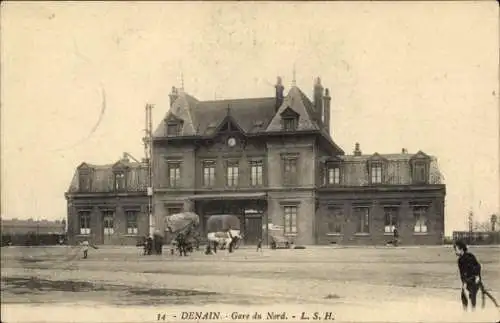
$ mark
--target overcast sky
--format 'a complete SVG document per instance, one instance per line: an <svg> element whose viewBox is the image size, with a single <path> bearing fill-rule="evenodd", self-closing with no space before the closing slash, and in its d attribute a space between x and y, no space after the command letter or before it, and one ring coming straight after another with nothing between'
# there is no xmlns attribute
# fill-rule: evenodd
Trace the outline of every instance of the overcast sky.
<svg viewBox="0 0 500 323"><path fill-rule="evenodd" d="M352 152L355 142L360 142L363 153L399 153L404 146L411 152L421 151L437 156L447 184L446 213L446 233L466 227L466 214L472 206L479 220L484 220L499 209L498 6L496 2L441 2L264 3L142 3L122 2L3 3L1 12L2 194L2 217L62 219L66 214L65 192L77 166L83 161L94 163L114 163L126 150L139 158L143 157L144 104L155 103L153 119L157 124L167 111L169 88L180 85L182 70L186 91L200 99L273 96L276 76L281 75L288 89L291 82L293 65L296 65L297 85L311 96L314 77L319 76L332 95L333 139L348 153ZM101 85L106 91L107 108L98 129L86 139L99 117L101 106Z"/></svg>

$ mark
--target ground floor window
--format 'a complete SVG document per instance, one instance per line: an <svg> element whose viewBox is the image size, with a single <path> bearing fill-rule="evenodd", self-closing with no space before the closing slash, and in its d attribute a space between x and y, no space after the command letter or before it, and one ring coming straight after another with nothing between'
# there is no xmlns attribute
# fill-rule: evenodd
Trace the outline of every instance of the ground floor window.
<svg viewBox="0 0 500 323"><path fill-rule="evenodd" d="M90 224L90 211L80 211L78 217L79 215L79 233L82 235L88 235L91 233Z"/></svg>
<svg viewBox="0 0 500 323"><path fill-rule="evenodd" d="M137 224L138 212L136 211L127 211L126 214L126 220L127 230L127 234L131 234L134 235L138 234L138 222Z"/></svg>
<svg viewBox="0 0 500 323"><path fill-rule="evenodd" d="M384 230L385 233L393 233L398 224L398 208L396 207L385 207L384 210L385 217Z"/></svg>
<svg viewBox="0 0 500 323"><path fill-rule="evenodd" d="M413 208L414 222L415 220L414 232L417 233L426 233L428 232L427 221L428 210L428 206L414 206Z"/></svg>
<svg viewBox="0 0 500 323"><path fill-rule="evenodd" d="M342 233L342 226L344 218L343 213L343 209L340 207L330 207L329 210L327 219L327 223L328 233L338 234Z"/></svg>
<svg viewBox="0 0 500 323"><path fill-rule="evenodd" d="M355 207L354 210L355 219L357 222L357 233L362 233L366 234L370 232L370 208L368 207Z"/></svg>
<svg viewBox="0 0 500 323"><path fill-rule="evenodd" d="M110 235L114 234L114 212L112 211L104 211L103 214L103 220L104 234L106 235Z"/></svg>
<svg viewBox="0 0 500 323"><path fill-rule="evenodd" d="M296 234L297 232L297 206L284 206L284 233L287 234Z"/></svg>

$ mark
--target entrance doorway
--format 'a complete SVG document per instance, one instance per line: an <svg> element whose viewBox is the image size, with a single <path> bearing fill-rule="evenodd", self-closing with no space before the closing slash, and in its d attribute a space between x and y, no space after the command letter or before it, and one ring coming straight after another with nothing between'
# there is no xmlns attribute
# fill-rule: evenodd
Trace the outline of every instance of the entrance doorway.
<svg viewBox="0 0 500 323"><path fill-rule="evenodd" d="M244 226L243 230L244 236L244 240L245 244L252 245L258 243L259 239L262 239L262 213L257 210L249 209L245 209L244 216Z"/></svg>
<svg viewBox="0 0 500 323"><path fill-rule="evenodd" d="M263 229L262 230L263 216L267 204L265 200L214 200L210 201L197 201L196 206L197 213L199 214L204 238L206 235L206 222L211 215L225 214L229 214L238 216L240 220L240 226L243 236L243 243L246 244L253 245L257 244L258 240L262 239Z"/></svg>
<svg viewBox="0 0 500 323"><path fill-rule="evenodd" d="M103 243L106 244L112 244L112 237L114 234L114 212L112 211L104 211L103 216Z"/></svg>

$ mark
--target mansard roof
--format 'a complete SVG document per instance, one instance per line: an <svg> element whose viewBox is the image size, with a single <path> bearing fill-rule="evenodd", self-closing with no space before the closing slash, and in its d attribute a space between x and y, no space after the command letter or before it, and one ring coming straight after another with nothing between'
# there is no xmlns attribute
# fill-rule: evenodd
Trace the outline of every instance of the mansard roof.
<svg viewBox="0 0 500 323"><path fill-rule="evenodd" d="M197 135L202 136L214 134L215 129L221 126L228 114L228 107L230 111L229 113L234 122L246 133L254 133L261 132L269 123L275 113L275 97L235 99L208 101L199 101L186 94L180 94L178 99L174 103L172 108L167 112L165 120L172 114L177 115L174 111L180 97L185 96L192 99L185 100L190 103L187 109L191 119L192 129L182 132L181 135ZM154 133L154 137L163 137L167 136L165 127L162 122Z"/></svg>
<svg viewBox="0 0 500 323"><path fill-rule="evenodd" d="M339 157L343 162L343 174L344 178L343 183L347 186L361 186L369 184L369 173L368 162L373 160L374 156L379 160L384 160L386 167L387 174L386 179L386 184L393 185L404 185L412 183L411 174L411 165L410 161L416 156L421 156L421 153L428 157L429 163L429 184L440 184L444 181L444 177L440 170L437 158L421 152L414 154L407 153L393 154L368 154L356 156L357 155L344 155Z"/></svg>
<svg viewBox="0 0 500 323"><path fill-rule="evenodd" d="M165 121L176 120L182 121L182 128L180 134L174 137L209 136L214 135L229 113L233 121L246 135L278 133L282 131L281 122L281 113L289 108L299 116L297 132L306 131L311 131L319 133L325 142L339 153L344 154L343 150L335 144L328 132L315 121L313 103L297 86L293 86L283 100L283 104L276 110L276 97L249 98L206 101L201 101L181 90L171 107L153 133L154 138L163 138L168 137Z"/></svg>
<svg viewBox="0 0 500 323"><path fill-rule="evenodd" d="M127 183L127 191L133 192L136 191L145 191L147 187L148 172L147 165L143 163L132 162L125 159L121 159L114 163L101 165L97 165L84 162L78 166L75 171L69 187L67 193L79 192L79 176L81 170L88 170L85 174L86 176L90 176L91 186L90 192L97 193L114 192L114 176L116 169L126 169L127 173L126 179Z"/></svg>

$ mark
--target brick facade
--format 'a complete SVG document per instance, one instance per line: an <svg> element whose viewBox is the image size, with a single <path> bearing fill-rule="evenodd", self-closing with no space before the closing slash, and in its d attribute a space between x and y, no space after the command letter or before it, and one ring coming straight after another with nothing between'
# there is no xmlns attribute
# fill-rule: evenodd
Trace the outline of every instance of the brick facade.
<svg viewBox="0 0 500 323"><path fill-rule="evenodd" d="M362 154L358 144L352 155L346 155L330 136L330 120L322 117L330 115L330 99L318 80L314 86L314 96L312 102L296 85L284 96L283 87L278 83L276 97L214 101L200 101L185 92L174 89L171 95L171 107L154 132L153 141L154 227L160 232L165 233L165 217L170 214L188 208L200 214L202 234L206 218L212 214L230 213L239 215L249 244L254 243L260 234L267 241L266 227L270 224L282 227L282 234L297 244L383 244L392 239L392 230L386 219L396 223L403 244L441 244L444 230L444 209L445 187L440 181L440 174L436 158L421 152L410 154L405 151L399 154ZM124 213L128 204L140 210L139 236L148 232L146 185L146 173L143 165L122 160L112 165L104 166L81 165L76 173L67 196L69 202L68 223L73 229L74 240L79 239L77 218L78 210L87 207L91 213L91 235L96 243L131 244L135 238L126 234ZM104 234L105 211L114 211L114 234ZM126 175L126 192L118 192L116 175L125 169ZM87 174L98 184L89 187L81 178ZM360 228L360 212L365 212L366 223ZM80 192L85 186L89 193Z"/></svg>

